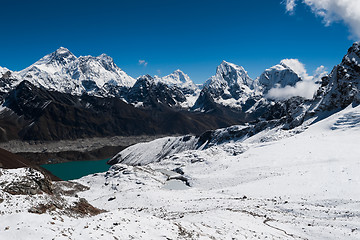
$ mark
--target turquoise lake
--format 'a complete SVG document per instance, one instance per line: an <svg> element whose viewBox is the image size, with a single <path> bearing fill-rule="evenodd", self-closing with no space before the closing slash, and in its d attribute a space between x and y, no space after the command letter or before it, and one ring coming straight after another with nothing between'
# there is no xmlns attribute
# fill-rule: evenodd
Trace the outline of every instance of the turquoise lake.
<svg viewBox="0 0 360 240"><path fill-rule="evenodd" d="M101 172L106 172L110 167L111 166L107 164L108 159L104 159L106 160L86 161L77 161L61 163L51 164L45 164L40 166L50 171L53 175L54 175L64 180L72 180L77 179L90 174Z"/></svg>

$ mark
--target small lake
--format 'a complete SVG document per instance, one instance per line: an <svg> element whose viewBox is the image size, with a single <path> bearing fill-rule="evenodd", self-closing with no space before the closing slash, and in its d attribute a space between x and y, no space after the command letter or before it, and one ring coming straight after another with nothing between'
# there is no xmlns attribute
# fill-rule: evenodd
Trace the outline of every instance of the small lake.
<svg viewBox="0 0 360 240"><path fill-rule="evenodd" d="M54 175L64 180L72 180L77 179L90 174L102 172L107 172L110 167L111 166L107 164L108 159L104 159L106 160L84 161L75 161L62 163L50 164L45 164L40 166L50 171L53 175Z"/></svg>

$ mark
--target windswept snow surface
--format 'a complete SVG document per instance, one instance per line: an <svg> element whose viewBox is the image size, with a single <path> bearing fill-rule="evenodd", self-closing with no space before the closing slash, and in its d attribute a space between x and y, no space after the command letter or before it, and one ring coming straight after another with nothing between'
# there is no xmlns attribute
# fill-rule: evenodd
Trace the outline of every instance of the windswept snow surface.
<svg viewBox="0 0 360 240"><path fill-rule="evenodd" d="M196 149L197 138L193 136L185 136L183 137L167 137L158 139L150 142L144 143L140 143L129 147L117 154L113 159L129 165L144 165L153 162L161 161L164 157L188 150Z"/></svg>
<svg viewBox="0 0 360 240"><path fill-rule="evenodd" d="M76 181L87 186L89 190L78 193L80 197L86 198L93 206L109 211L93 217L77 218L64 216L60 218L50 214L11 213L10 205L0 204L0 239L37 239L44 238L67 239L245 239L360 239L360 150L358 146L360 139L360 107L350 107L321 121L315 121L311 126L305 125L291 131L287 131L276 128L265 130L253 136L222 141L209 147L192 150L194 137L184 143L180 138L162 138L146 145L138 145L136 149L142 151L141 157L130 165L116 164L110 168L108 172L86 176ZM173 149L171 153L159 156L164 149ZM124 155L137 154L127 150ZM7 198L0 190L0 198ZM225 128L217 133L224 134ZM18 200L13 199L12 206Z"/></svg>

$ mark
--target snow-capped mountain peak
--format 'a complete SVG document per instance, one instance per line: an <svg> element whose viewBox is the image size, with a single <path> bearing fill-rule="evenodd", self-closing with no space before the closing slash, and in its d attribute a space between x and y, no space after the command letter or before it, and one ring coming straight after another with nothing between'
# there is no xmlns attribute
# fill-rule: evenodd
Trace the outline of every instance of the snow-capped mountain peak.
<svg viewBox="0 0 360 240"><path fill-rule="evenodd" d="M300 70L294 72L295 66L290 59L284 59L278 64L270 68L265 70L258 79L259 83L261 84L263 88L263 92L266 93L271 89L277 87L293 86L298 82L302 80L300 76Z"/></svg>
<svg viewBox="0 0 360 240"><path fill-rule="evenodd" d="M223 60L219 66L217 68L217 72L222 71L224 70L222 69L236 69L242 72L246 72L247 73L243 67L241 66L239 66L233 63L228 62L224 60Z"/></svg>
<svg viewBox="0 0 360 240"><path fill-rule="evenodd" d="M66 48L61 46L61 47L58 48L55 52L58 54L66 54L71 52Z"/></svg>
<svg viewBox="0 0 360 240"><path fill-rule="evenodd" d="M344 57L342 63L344 65L351 65L360 67L360 42L355 42L349 49L347 53Z"/></svg>
<svg viewBox="0 0 360 240"><path fill-rule="evenodd" d="M44 65L44 64L48 65L52 64L53 65L65 66L70 63L76 60L77 59L75 55L66 48L62 47L61 47L54 52L45 56L38 61L33 64L32 66Z"/></svg>
<svg viewBox="0 0 360 240"><path fill-rule="evenodd" d="M150 81L148 82L154 83L155 81L153 77L148 74L144 74L146 75L142 75L137 78L137 80Z"/></svg>
<svg viewBox="0 0 360 240"><path fill-rule="evenodd" d="M183 72L179 69L175 70L172 74L168 75L169 78L170 76L177 80L178 80L183 83L188 82L192 82L192 81L188 75Z"/></svg>
<svg viewBox="0 0 360 240"><path fill-rule="evenodd" d="M211 77L205 84L205 86L207 86L211 88L231 88L235 87L237 88L241 86L246 86L251 89L255 88L254 87L254 82L248 75L247 71L241 66L236 65L232 63L227 62L224 60L217 68L215 76Z"/></svg>
<svg viewBox="0 0 360 240"><path fill-rule="evenodd" d="M83 56L77 57L66 48L61 47L54 52L45 56L29 67L17 73L21 80L27 80L37 86L40 86L52 90L79 95L85 92L87 93L96 95L100 93L101 95L106 94L105 85L124 87L128 88L134 85L135 79L129 76L116 65L111 57L105 54L101 54L99 57L87 56Z"/></svg>
<svg viewBox="0 0 360 240"><path fill-rule="evenodd" d="M196 91L198 87L195 85L188 75L183 72L179 69L177 69L172 73L166 76L162 77L155 76L154 78L156 82L160 82L170 86L175 86L180 88L183 89L189 90Z"/></svg>
<svg viewBox="0 0 360 240"><path fill-rule="evenodd" d="M7 72L10 71L10 70L4 67L1 67L0 65L0 77Z"/></svg>
<svg viewBox="0 0 360 240"><path fill-rule="evenodd" d="M205 100L209 97L215 102L221 105L229 106L234 108L241 109L243 104L245 104L249 98L256 96L258 93L258 83L249 77L249 76L243 67L224 61L217 67L215 76L213 76L205 83L199 98L194 105L194 109L204 109L207 104L208 100Z"/></svg>
<svg viewBox="0 0 360 240"><path fill-rule="evenodd" d="M192 107L194 104L199 95L200 91L199 87L191 80L189 76L179 69L177 69L172 73L166 76L162 77L155 76L154 78L154 82L169 86L171 89L175 89L180 90L187 100L181 103L182 107L187 108Z"/></svg>

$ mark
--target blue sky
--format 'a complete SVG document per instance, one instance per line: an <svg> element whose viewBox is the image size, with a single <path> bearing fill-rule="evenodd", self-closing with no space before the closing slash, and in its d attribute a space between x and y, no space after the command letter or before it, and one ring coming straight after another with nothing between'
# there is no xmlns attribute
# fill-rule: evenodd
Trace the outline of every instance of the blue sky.
<svg viewBox="0 0 360 240"><path fill-rule="evenodd" d="M263 70L276 64L285 58L296 58L305 64L310 74L319 66L324 65L330 72L334 65L338 64L356 38L352 36L351 29L340 19L326 26L322 17L317 16L309 5L298 3L295 12L286 12L284 0L254 0L250 1L236 0L166 0L96 1L35 1L21 1L1 0L0 29L0 66L15 70L20 70L30 65L45 55L56 50L60 46L66 47L76 55L99 55L104 52L112 57L117 65L133 77L145 74L164 76L177 69L183 70L197 83L202 83L215 73L216 67L224 60L243 66L253 78L259 76ZM145 60L147 65L139 65L139 60Z"/></svg>

